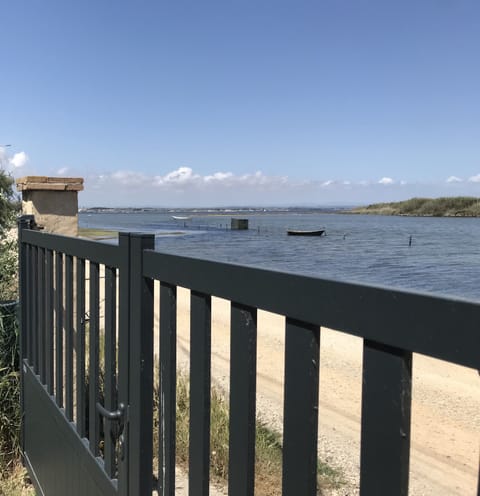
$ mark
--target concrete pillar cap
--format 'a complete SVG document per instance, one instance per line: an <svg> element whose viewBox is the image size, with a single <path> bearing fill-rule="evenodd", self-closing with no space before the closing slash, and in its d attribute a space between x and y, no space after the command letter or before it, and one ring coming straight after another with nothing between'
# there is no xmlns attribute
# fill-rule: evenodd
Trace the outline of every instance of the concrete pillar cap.
<svg viewBox="0 0 480 496"><path fill-rule="evenodd" d="M17 191L83 191L83 178L52 177L42 176L26 176L16 180Z"/></svg>

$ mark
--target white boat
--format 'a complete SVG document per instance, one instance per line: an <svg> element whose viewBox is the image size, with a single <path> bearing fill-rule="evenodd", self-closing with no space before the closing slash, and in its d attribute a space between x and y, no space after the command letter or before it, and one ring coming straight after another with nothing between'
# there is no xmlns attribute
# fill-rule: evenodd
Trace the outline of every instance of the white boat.
<svg viewBox="0 0 480 496"><path fill-rule="evenodd" d="M192 217L190 216L172 216L172 219L182 221L191 220Z"/></svg>

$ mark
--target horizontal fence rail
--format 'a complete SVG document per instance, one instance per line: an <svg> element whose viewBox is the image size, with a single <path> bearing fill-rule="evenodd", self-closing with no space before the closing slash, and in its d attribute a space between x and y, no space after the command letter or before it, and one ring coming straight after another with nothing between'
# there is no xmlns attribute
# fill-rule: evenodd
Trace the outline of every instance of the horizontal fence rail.
<svg viewBox="0 0 480 496"><path fill-rule="evenodd" d="M230 412L229 439L229 496L254 495L257 352L257 311L264 310L285 316L283 462L282 495L317 495L317 448L321 327L327 327L363 338L360 491L362 495L408 495L410 444L412 370L412 353L418 353L480 370L480 305L475 302L348 283L154 252L154 238L150 235L120 233L118 246L24 230L21 235L22 253L22 356L83 442L120 495L175 495L177 287L190 289L190 424L189 465L190 495L206 496L209 492L211 355L211 297L219 297L231 301L231 351L229 397ZM154 282L159 281L159 330L157 343L154 338ZM154 348L159 349L158 369L155 364Z"/></svg>
<svg viewBox="0 0 480 496"><path fill-rule="evenodd" d="M386 288L328 280L231 264L196 259L150 251L146 251L144 257L144 272L145 276L204 293L216 296L309 323L334 329L391 346L416 352L480 370L480 334L478 330L480 307L478 303Z"/></svg>
<svg viewBox="0 0 480 496"><path fill-rule="evenodd" d="M124 258L121 251L118 246L111 244L97 242L89 240L39 232L37 231L25 230L22 236L22 242L33 246L67 254L71 256L90 261L90 262L115 267L120 267Z"/></svg>

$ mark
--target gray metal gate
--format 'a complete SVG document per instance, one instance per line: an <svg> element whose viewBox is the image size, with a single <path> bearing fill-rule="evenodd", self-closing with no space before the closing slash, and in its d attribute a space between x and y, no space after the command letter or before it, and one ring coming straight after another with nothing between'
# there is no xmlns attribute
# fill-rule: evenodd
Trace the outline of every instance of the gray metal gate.
<svg viewBox="0 0 480 496"><path fill-rule="evenodd" d="M20 266L22 409L23 413L22 444L24 459L38 493L48 495L123 496L127 494L139 494L135 486L135 472L138 468L138 451L132 464L129 450L133 443L128 442L129 436L138 427L128 419L131 388L138 392L134 374L129 377L129 364L137 335L129 332L131 239L130 235L122 236L118 246L53 235L47 236L29 229L34 219L25 215L20 222Z"/></svg>

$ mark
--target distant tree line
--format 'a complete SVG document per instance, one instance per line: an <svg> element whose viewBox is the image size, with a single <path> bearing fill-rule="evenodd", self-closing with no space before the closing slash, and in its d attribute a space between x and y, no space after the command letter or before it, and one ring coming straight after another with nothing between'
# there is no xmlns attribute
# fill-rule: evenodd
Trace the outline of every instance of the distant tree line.
<svg viewBox="0 0 480 496"><path fill-rule="evenodd" d="M433 199L429 198L413 198L405 201L385 203L372 204L365 207L360 207L347 211L350 213L388 215L423 216L444 217L480 217L480 198L472 197L442 197Z"/></svg>

